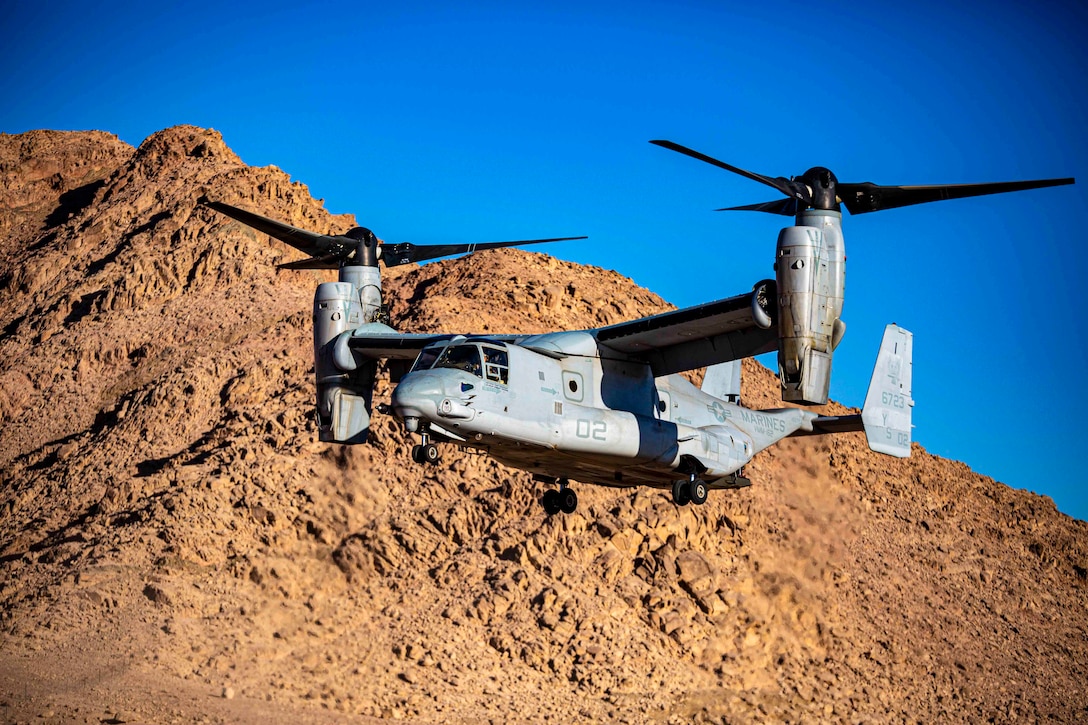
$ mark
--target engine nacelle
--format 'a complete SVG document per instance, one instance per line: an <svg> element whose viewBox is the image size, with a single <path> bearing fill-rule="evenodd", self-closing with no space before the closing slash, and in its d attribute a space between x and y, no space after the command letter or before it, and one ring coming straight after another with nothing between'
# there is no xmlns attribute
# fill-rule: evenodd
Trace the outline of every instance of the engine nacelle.
<svg viewBox="0 0 1088 725"><path fill-rule="evenodd" d="M357 286L349 282L321 283L316 289L313 313L315 369L317 393L317 415L320 441L356 444L365 442L369 429L373 387L377 366L377 360L337 364L336 339L344 332L362 325L364 312Z"/></svg>
<svg viewBox="0 0 1088 725"><path fill-rule="evenodd" d="M823 405L828 399L833 351L842 337L845 327L840 318L843 304L845 277L845 258L840 212L809 209L798 214L796 226L783 229L779 235L775 267L778 299L779 373L783 400L808 405Z"/></svg>

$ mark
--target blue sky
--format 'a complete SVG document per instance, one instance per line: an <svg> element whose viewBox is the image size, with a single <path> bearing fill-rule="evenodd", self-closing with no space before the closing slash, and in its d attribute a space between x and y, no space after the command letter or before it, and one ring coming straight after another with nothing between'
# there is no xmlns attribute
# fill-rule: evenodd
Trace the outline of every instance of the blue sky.
<svg viewBox="0 0 1088 725"><path fill-rule="evenodd" d="M11 3L2 11L6 39L0 50L0 132L16 133L36 128L107 130L135 146L156 130L184 122L217 129L247 164L280 166L336 213L350 212L385 240L431 243L589 234L590 241L555 245L549 251L563 259L615 269L680 307L730 296L771 275L775 239L786 218L711 209L774 199L773 190L646 143L664 137L765 175L796 175L815 165L829 166L842 181L888 184L958 183L1077 176L1079 185L919 206L843 219L847 248L846 336L836 355L832 397L848 404L861 404L883 325L892 320L915 331L915 438L933 453L965 461L980 473L1051 496L1063 511L1088 520L1083 403L1088 367L1085 315L1088 305L1078 230L1087 216L1088 5L1072 2L957 4L920 2L848 7L813 3L635 2L617 3L310 3L165 4Z"/></svg>

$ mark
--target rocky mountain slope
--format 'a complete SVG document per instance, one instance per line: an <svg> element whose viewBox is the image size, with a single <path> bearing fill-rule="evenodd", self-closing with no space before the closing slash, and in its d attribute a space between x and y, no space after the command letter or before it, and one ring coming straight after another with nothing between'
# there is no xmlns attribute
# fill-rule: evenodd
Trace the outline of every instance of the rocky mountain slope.
<svg viewBox="0 0 1088 725"><path fill-rule="evenodd" d="M793 440L766 452L750 466L751 489L713 493L706 506L677 509L663 492L579 487L579 512L546 519L529 476L450 448L437 469L413 465L403 431L380 415L369 445L343 448L315 442L310 319L313 286L332 273L275 271L298 253L196 204L202 194L317 231L344 231L355 220L329 214L283 171L245 166L215 131L177 126L155 134L135 150L109 134L38 131L0 139L0 720L55 719L80 722L368 722L381 717L426 722L717 722L1088 720L1088 524L1058 513L1051 500L998 483L917 447L907 462L871 454L859 435ZM668 309L668 304L615 273L520 250L498 250L385 274L394 325L406 330L531 332L614 322ZM748 360L744 393L748 405L775 407L777 386L771 372Z"/></svg>

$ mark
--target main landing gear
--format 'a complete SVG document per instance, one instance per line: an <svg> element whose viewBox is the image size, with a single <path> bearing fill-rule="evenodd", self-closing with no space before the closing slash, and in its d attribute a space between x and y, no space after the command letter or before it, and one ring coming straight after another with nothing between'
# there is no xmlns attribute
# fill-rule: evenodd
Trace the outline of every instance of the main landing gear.
<svg viewBox="0 0 1088 725"><path fill-rule="evenodd" d="M559 479L558 482L560 486L559 490L549 489L544 493L542 501L543 506L547 515L551 516L561 511L566 514L571 514L576 510L578 502L577 496L574 490L569 487L569 482L565 479Z"/></svg>
<svg viewBox="0 0 1088 725"><path fill-rule="evenodd" d="M695 474L691 474L688 480L678 480L674 482L672 490L673 501L679 506L683 506L690 502L700 506L706 502L708 494L708 488L705 482L695 477Z"/></svg>

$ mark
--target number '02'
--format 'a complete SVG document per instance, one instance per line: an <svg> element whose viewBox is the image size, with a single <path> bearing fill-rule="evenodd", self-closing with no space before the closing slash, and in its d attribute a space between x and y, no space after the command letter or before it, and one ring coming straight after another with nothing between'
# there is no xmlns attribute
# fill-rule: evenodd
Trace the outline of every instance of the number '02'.
<svg viewBox="0 0 1088 725"><path fill-rule="evenodd" d="M591 438L594 440L603 442L606 441L607 424L603 421L592 422L584 419L578 419L576 427L576 435L580 438Z"/></svg>

